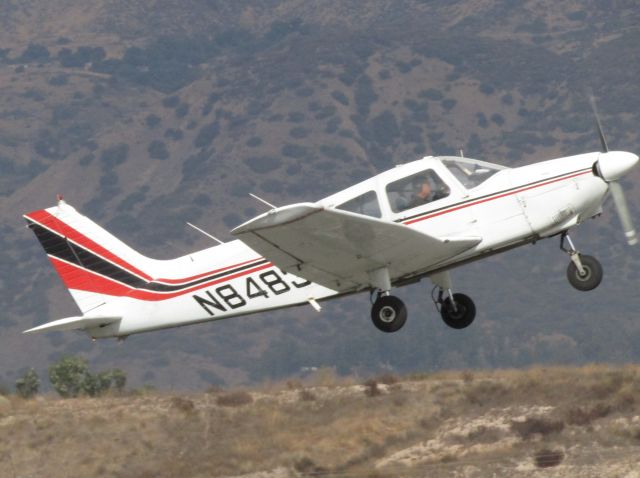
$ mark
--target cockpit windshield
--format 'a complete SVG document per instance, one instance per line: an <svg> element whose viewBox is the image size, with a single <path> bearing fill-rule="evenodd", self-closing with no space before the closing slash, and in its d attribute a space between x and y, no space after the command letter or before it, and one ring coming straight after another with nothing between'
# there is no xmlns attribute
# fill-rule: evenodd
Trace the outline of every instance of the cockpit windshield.
<svg viewBox="0 0 640 478"><path fill-rule="evenodd" d="M500 170L507 169L506 167L490 163L469 158L453 157L440 157L441 161L464 187L471 189L476 187L485 181Z"/></svg>

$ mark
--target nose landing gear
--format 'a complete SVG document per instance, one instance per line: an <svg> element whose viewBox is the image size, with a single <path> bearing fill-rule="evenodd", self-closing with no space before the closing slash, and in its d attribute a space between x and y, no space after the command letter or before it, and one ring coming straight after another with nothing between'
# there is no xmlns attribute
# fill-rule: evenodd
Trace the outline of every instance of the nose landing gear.
<svg viewBox="0 0 640 478"><path fill-rule="evenodd" d="M439 287L437 298L434 297L434 302L441 315L441 317L447 326L456 329L463 329L469 326L474 321L476 314L476 309L473 300L467 295L460 293L453 294L448 289L448 296L444 299L444 290Z"/></svg>
<svg viewBox="0 0 640 478"><path fill-rule="evenodd" d="M445 324L454 329L462 329L468 327L474 321L476 313L475 304L469 296L459 293L452 293L452 285L450 275L448 271L444 271L430 276L435 286L432 292L432 298ZM447 298L443 297L446 290ZM434 293L438 290L437 297Z"/></svg>
<svg viewBox="0 0 640 478"><path fill-rule="evenodd" d="M594 289L601 283L603 276L603 270L601 265L597 259L591 256L580 254L576 249L567 232L564 232L561 237L561 242L560 247L564 252L568 253L571 259L567 269L567 277L571 285L576 289L582 291L589 291ZM569 247L565 247L565 240Z"/></svg>

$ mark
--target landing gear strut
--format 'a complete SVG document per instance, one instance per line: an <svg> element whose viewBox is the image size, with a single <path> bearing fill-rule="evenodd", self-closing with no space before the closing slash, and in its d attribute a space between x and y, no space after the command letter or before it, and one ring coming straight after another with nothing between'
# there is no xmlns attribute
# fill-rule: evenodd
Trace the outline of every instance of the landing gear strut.
<svg viewBox="0 0 640 478"><path fill-rule="evenodd" d="M561 237L561 242L560 247L564 252L568 253L571 259L567 269L567 277L571 285L576 289L582 291L589 291L595 289L601 282L603 275L603 270L601 265L597 259L591 256L582 254L577 251L567 232L564 232ZM565 247L565 240L569 247Z"/></svg>

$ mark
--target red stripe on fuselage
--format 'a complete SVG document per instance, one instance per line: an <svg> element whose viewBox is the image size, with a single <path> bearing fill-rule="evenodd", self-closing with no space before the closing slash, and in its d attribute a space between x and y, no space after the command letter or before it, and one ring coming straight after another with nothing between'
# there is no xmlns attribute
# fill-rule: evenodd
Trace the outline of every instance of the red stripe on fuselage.
<svg viewBox="0 0 640 478"><path fill-rule="evenodd" d="M155 279L139 269L125 261L89 238L54 216L45 210L37 210L24 216L63 237L64 237L90 251L136 275L147 281L158 282L177 285L231 269L245 265L264 259L260 257L216 269L192 276L176 279L163 278Z"/></svg>
<svg viewBox="0 0 640 478"><path fill-rule="evenodd" d="M40 210L29 213L25 216L58 234L72 241L96 254L101 256L106 259L136 275L148 281L152 281L152 277L120 258L111 252L51 214L45 210Z"/></svg>
<svg viewBox="0 0 640 478"><path fill-rule="evenodd" d="M61 260L50 255L50 260L68 288L115 296L124 296L147 301L159 301L169 299L190 293L208 287L232 280L249 274L273 267L272 263L268 263L221 278L210 281L176 292L166 293L143 290L134 288L98 274Z"/></svg>
<svg viewBox="0 0 640 478"><path fill-rule="evenodd" d="M534 184L530 186L524 186L512 191L511 191L475 201L471 201L467 203L456 206L455 205L450 208L430 214L427 212L424 216L403 222L403 224L408 225L449 213L476 205L484 203L509 196L533 189L569 179L582 175L591 173L591 170L587 170L559 178L548 181L538 184Z"/></svg>

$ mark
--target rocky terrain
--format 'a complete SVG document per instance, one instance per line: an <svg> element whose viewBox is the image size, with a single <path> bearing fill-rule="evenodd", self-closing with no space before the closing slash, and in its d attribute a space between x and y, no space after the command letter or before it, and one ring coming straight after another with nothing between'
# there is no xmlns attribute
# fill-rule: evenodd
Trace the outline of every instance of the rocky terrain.
<svg viewBox="0 0 640 478"><path fill-rule="evenodd" d="M369 477L576 477L638 477L640 437L640 369L634 366L616 367L590 366L578 368L536 368L521 370L451 372L400 377L389 374L366 380L336 376L333 370L322 369L304 381L292 381L242 390L211 389L205 393L176 394L141 391L118 397L59 399L48 396L27 400L0 397L0 474L5 477L49 476L54 477L96 476L111 477L203 477L284 478L320 476Z"/></svg>

